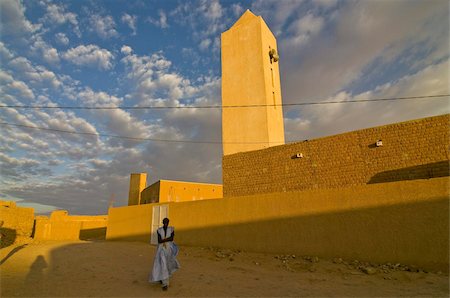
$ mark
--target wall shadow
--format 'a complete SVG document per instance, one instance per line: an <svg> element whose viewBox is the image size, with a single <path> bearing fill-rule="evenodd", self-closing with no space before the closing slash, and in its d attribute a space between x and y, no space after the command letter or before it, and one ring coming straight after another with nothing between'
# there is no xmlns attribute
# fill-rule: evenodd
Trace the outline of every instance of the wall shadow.
<svg viewBox="0 0 450 298"><path fill-rule="evenodd" d="M419 266L431 270L449 271L449 200L446 196L425 201L349 210L337 212L279 218L267 220L191 229L177 228L177 218L172 219L176 229L176 242L181 245L229 248L257 252L279 253L305 255L316 255L320 257L331 258L337 257L382 263L387 262L401 263ZM149 241L151 234L144 234L107 239L122 241ZM202 217L201 213L190 216ZM187 215L185 220L191 217Z"/></svg>
<svg viewBox="0 0 450 298"><path fill-rule="evenodd" d="M5 228L1 227L0 230L1 235L0 236L0 248L4 248L9 246L13 244L15 241L17 237L17 233L15 229Z"/></svg>
<svg viewBox="0 0 450 298"><path fill-rule="evenodd" d="M426 179L442 177L446 177L450 176L449 167L449 160L443 161L416 166L411 167L407 167L399 169L380 172L373 176L371 178L367 184L371 184L380 183L400 181L409 180Z"/></svg>
<svg viewBox="0 0 450 298"><path fill-rule="evenodd" d="M26 247L29 244L25 244L18 246L14 248L0 261L0 265L1 265L8 259L17 252Z"/></svg>
<svg viewBox="0 0 450 298"><path fill-rule="evenodd" d="M106 238L106 232L107 228L105 227L101 228L85 229L81 229L80 232L79 239L82 240L105 240Z"/></svg>

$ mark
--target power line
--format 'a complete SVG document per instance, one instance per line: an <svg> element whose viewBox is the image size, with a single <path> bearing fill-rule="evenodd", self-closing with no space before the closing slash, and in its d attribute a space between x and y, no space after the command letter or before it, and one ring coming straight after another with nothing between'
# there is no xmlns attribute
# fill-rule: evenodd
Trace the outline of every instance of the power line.
<svg viewBox="0 0 450 298"><path fill-rule="evenodd" d="M72 134L81 135L85 135L114 138L138 141L168 142L171 143L181 143L204 144L212 144L216 145L227 144L253 144L272 143L276 144L281 142L232 142L210 141L205 141L185 140L161 139L149 138L129 137L127 136L113 135L97 133L83 132L71 131L56 129L42 127L32 126L17 124L2 122L0 122L0 125L10 126L40 130L51 132Z"/></svg>
<svg viewBox="0 0 450 298"><path fill-rule="evenodd" d="M359 99L343 101L331 101L313 102L293 103L271 104L235 105L215 105L193 106L101 106L97 107L93 106L46 106L24 105L0 105L0 108L31 109L61 109L84 110L112 110L116 109L129 110L151 110L174 109L215 109L238 108L274 107L284 107L299 106L316 105L339 104L351 103L374 102L385 101L408 100L424 99L449 97L450 94L443 94L439 95L429 95L419 96L401 97L383 98L363 99Z"/></svg>

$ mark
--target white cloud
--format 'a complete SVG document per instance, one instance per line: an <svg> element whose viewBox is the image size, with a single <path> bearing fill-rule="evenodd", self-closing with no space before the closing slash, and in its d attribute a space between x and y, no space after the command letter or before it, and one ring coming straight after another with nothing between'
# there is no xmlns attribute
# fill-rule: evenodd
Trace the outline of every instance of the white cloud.
<svg viewBox="0 0 450 298"><path fill-rule="evenodd" d="M63 5L59 5L52 3L47 3L43 4L47 12L43 19L54 25L61 25L66 23L70 23L73 26L75 34L80 37L81 33L78 24L77 15L74 13L64 11L67 9Z"/></svg>
<svg viewBox="0 0 450 298"><path fill-rule="evenodd" d="M121 20L124 23L128 25L133 32L132 35L136 35L136 33L137 27L136 29L137 16L133 15L133 16L126 13L122 15Z"/></svg>
<svg viewBox="0 0 450 298"><path fill-rule="evenodd" d="M298 110L298 117L285 119L286 137L289 141L315 138L354 130L425 117L449 113L448 98L444 98L388 101L369 103L332 104L320 106L306 106ZM449 79L449 61L445 61L439 64L432 65L412 75L407 75L396 81L378 86L371 90L355 95L345 92L340 92L326 101L343 101L365 99L403 97L412 96L446 94L450 92L448 83Z"/></svg>
<svg viewBox="0 0 450 298"><path fill-rule="evenodd" d="M288 102L302 98L310 100L327 98L347 88L361 77L366 71L370 71L369 65L378 59L382 58L377 67L385 67L396 57L401 58L402 53L417 45L427 52L435 48L442 48L439 44L446 43L448 48L448 32L443 35L441 30L433 30L431 24L436 27L444 15L442 11L447 9L448 5L438 1L422 2L396 1L392 2L378 1L365 1L352 4L345 2L346 6L338 7L337 11L330 13L330 18L322 18L330 23L330 32L323 30L314 38L314 42L303 43L301 51L294 42L294 38L286 36L279 41L279 48L282 55L280 61L282 72L283 90L285 95L284 100ZM300 21L296 28L301 31L308 27L312 33L327 25L316 21L306 22L303 27ZM416 61L421 60L416 57L411 58Z"/></svg>
<svg viewBox="0 0 450 298"><path fill-rule="evenodd" d="M91 26L91 30L95 31L101 38L106 39L112 37L116 37L119 35L115 28L116 25L114 20L112 16L102 16L95 14L90 17L89 21Z"/></svg>
<svg viewBox="0 0 450 298"><path fill-rule="evenodd" d="M291 23L289 27L288 31L294 35L286 42L286 47L294 47L298 49L298 47L303 46L309 42L311 38L319 34L322 29L324 25L324 21L323 18L315 16L310 13Z"/></svg>
<svg viewBox="0 0 450 298"><path fill-rule="evenodd" d="M32 52L36 53L36 54L41 56L43 60L52 65L59 63L60 59L59 54L56 48L54 48L46 42L43 40L41 36L34 36L33 38L33 42L31 46L31 48Z"/></svg>
<svg viewBox="0 0 450 298"><path fill-rule="evenodd" d="M15 166L20 166L31 167L39 165L39 162L35 160L24 158L19 159L10 157L0 153L0 161L6 163L10 166L12 165Z"/></svg>
<svg viewBox="0 0 450 298"><path fill-rule="evenodd" d="M3 37L21 37L27 35L36 31L41 28L41 24L33 24L25 18L25 8L20 0L4 0L0 2L0 32Z"/></svg>
<svg viewBox="0 0 450 298"><path fill-rule="evenodd" d="M150 17L146 20L150 23L154 25L163 29L167 28L169 27L166 13L162 10L158 10L159 19L157 19Z"/></svg>
<svg viewBox="0 0 450 298"><path fill-rule="evenodd" d="M67 46L69 43L69 38L65 35L67 34L62 33L58 33L55 35L55 39L59 44Z"/></svg>
<svg viewBox="0 0 450 298"><path fill-rule="evenodd" d="M211 19L212 20L220 19L223 13L223 10L221 5L219 1L218 0L214 0L212 1L202 1L200 7L206 7L205 11L204 12L207 18Z"/></svg>
<svg viewBox="0 0 450 298"><path fill-rule="evenodd" d="M122 53L126 55L130 55L132 52L133 51L131 47L124 45L123 45L121 49L121 53Z"/></svg>
<svg viewBox="0 0 450 298"><path fill-rule="evenodd" d="M314 0L314 3L318 5L319 6L326 7L324 8L329 8L335 6L338 2L338 0Z"/></svg>
<svg viewBox="0 0 450 298"><path fill-rule="evenodd" d="M208 1L202 0L197 2L194 9L190 3L183 3L170 13L174 17L174 21L183 25L189 25L192 29L194 38L203 40L225 30L226 26L226 21L224 18L224 10L218 0Z"/></svg>
<svg viewBox="0 0 450 298"><path fill-rule="evenodd" d="M113 61L114 57L112 53L105 49L101 49L96 45L81 45L75 48L72 48L61 55L66 60L76 65L83 66L94 67L98 67L99 69L106 70L111 69L113 66L112 59Z"/></svg>
<svg viewBox="0 0 450 298"><path fill-rule="evenodd" d="M283 33L282 29L286 22L294 15L298 14L302 5L304 4L304 1L298 0L285 0L281 1L277 0L258 0L252 3L252 11L258 15L262 15L274 34L277 36Z"/></svg>
<svg viewBox="0 0 450 298"><path fill-rule="evenodd" d="M0 61L2 61L2 63L5 63L5 61L8 61L14 57L13 53L7 48L6 47L3 42L0 41Z"/></svg>
<svg viewBox="0 0 450 298"><path fill-rule="evenodd" d="M243 13L244 9L240 4L237 4L235 3L231 5L231 10L233 13L235 17L239 17Z"/></svg>
<svg viewBox="0 0 450 298"><path fill-rule="evenodd" d="M20 81L13 81L7 86L10 88L14 90L18 91L20 96L26 99L34 99L34 97L35 97L33 92L24 82Z"/></svg>
<svg viewBox="0 0 450 298"><path fill-rule="evenodd" d="M207 39L202 40L200 44L199 43L199 48L203 51L207 50L211 44L211 40L207 38Z"/></svg>
<svg viewBox="0 0 450 298"><path fill-rule="evenodd" d="M62 84L55 74L44 67L40 66L36 67L32 65L31 61L24 57L17 57L8 61L8 66L15 71L17 76L21 76L32 84L41 87L45 87L50 86L53 88L57 88Z"/></svg>
<svg viewBox="0 0 450 298"><path fill-rule="evenodd" d="M0 82L2 82L2 86L0 86L0 94L4 95L11 94L12 98L23 99L27 101L36 98L33 92L24 81L16 80L11 75L5 72L0 70Z"/></svg>

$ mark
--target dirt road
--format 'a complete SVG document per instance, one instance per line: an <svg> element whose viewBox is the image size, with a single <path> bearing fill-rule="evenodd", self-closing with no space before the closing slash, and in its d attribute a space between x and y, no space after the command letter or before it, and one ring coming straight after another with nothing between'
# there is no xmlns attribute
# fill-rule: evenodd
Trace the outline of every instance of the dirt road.
<svg viewBox="0 0 450 298"><path fill-rule="evenodd" d="M210 248L180 247L180 253L178 257L182 267L172 278L168 292L163 292L158 284L148 284L147 279L152 265L155 248L149 244L128 242L67 242L19 243L0 250L1 290L1 297L17 296L86 297L175 297L198 296L208 297L229 296L243 297L304 296L321 297L366 296L386 296L393 297L404 296L449 297L449 285L448 274L438 273L430 273L393 264L386 265L366 264L349 260L322 260L314 257L296 256L284 256L269 254L252 253Z"/></svg>

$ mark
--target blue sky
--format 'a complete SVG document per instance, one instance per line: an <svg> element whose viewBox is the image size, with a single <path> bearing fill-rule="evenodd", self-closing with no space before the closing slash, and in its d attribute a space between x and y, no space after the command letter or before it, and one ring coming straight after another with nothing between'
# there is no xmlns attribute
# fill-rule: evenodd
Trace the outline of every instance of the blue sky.
<svg viewBox="0 0 450 298"><path fill-rule="evenodd" d="M1 4L0 77L0 98L3 105L105 106L109 105L132 106L197 105L220 104L221 73L220 56L220 34L231 26L247 8L263 17L278 40L283 103L293 103L449 94L449 4L447 0L405 1L374 0L370 1L308 0L212 1L31 1L2 0ZM111 201L117 206L126 204L130 172L147 172L149 184L161 179L221 183L221 145L139 141L87 135L52 133L20 127L2 125L0 134L1 198L36 208L39 213L56 209L66 209L73 214L105 214ZM1 122L69 131L172 140L221 141L221 110L200 109L156 110L38 110L1 108ZM448 98L388 102L301 106L284 109L286 139L290 141L310 139L380 125L441 114L450 112Z"/></svg>

